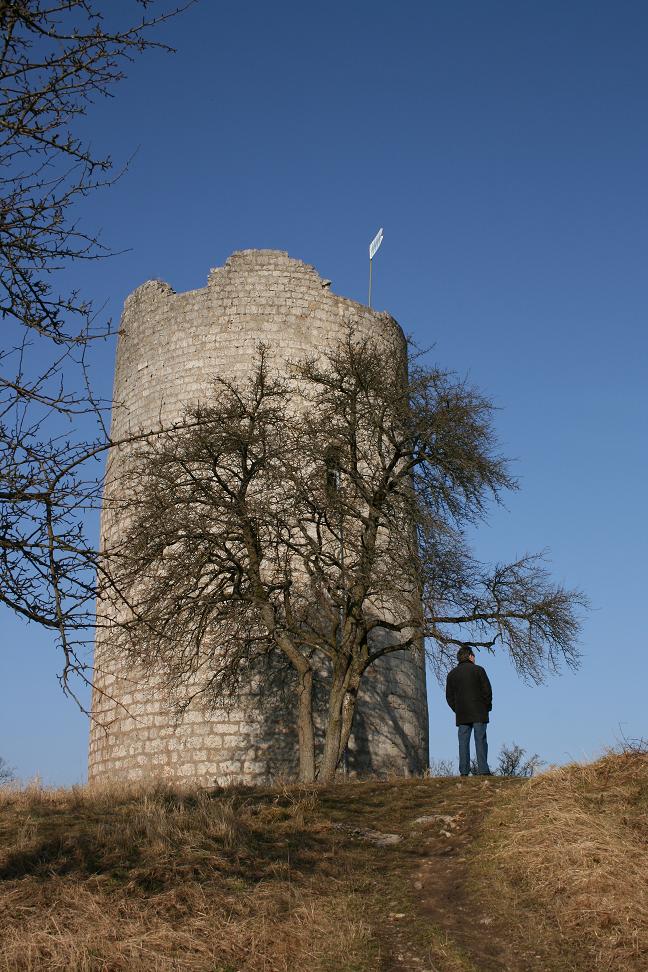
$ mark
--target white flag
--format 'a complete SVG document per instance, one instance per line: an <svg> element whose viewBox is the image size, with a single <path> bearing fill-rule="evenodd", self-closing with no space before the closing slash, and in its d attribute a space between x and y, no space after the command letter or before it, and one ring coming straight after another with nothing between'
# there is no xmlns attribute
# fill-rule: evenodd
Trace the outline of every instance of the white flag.
<svg viewBox="0 0 648 972"><path fill-rule="evenodd" d="M369 257L371 261L379 248L382 242L383 238L383 228L381 227L369 246Z"/></svg>

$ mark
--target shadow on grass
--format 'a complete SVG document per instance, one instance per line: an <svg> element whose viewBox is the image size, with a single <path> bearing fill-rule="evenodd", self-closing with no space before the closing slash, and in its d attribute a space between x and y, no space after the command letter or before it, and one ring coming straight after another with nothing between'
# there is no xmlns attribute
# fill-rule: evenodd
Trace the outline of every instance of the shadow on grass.
<svg viewBox="0 0 648 972"><path fill-rule="evenodd" d="M234 878L249 884L284 878L287 867L305 878L322 871L331 852L330 841L311 809L306 820L298 795L280 799L275 792L251 794L243 789L235 794L229 791L186 796L164 794L116 804L112 813L97 813L92 807L58 808L56 813L22 813L22 830L17 813L5 805L0 814L0 825L4 824L4 852L0 854L0 881L15 881L29 876L44 881L54 876L74 876L80 880L101 878L155 892L176 884L181 879L207 883Z"/></svg>

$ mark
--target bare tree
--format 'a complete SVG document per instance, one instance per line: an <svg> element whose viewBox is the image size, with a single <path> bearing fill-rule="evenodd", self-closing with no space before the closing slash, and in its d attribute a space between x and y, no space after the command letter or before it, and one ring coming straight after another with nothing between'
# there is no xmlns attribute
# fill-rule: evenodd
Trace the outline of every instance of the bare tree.
<svg viewBox="0 0 648 972"><path fill-rule="evenodd" d="M109 625L114 645L154 672L164 671L168 685L182 698L200 692L208 704L241 688L260 659L281 655L294 670L301 780L331 780L347 745L363 676L379 657L395 651L418 651L425 636L434 664L441 668L457 645L507 650L521 674L537 679L563 661L575 665L580 594L551 583L538 558L529 555L490 570L475 561L462 538L462 528L483 518L488 502L515 485L495 447L490 402L453 376L412 359L407 372L398 349L371 345L352 333L328 353L293 366L289 379L273 373L269 349L261 348L257 368L246 383L216 382L213 401L189 411L185 428L157 437L134 452L115 493L123 495L124 544L105 553L103 598L106 610L99 623ZM316 753L313 711L314 685L327 695L323 751Z"/></svg>
<svg viewBox="0 0 648 972"><path fill-rule="evenodd" d="M118 174L109 155L97 155L80 135L80 124L97 98L110 95L132 59L150 47L169 49L152 37L153 29L182 9L163 8L154 0L134 0L117 11L98 0L0 0L0 309L5 333L0 354L0 601L23 616L57 631L66 653L66 672L76 665L71 632L82 629L92 614L94 553L84 533L84 516L98 498L95 458L108 446L102 406L90 387L85 360L90 343L109 334L109 325L98 324L95 310L78 290L66 288L60 272L109 254L95 233L82 225L80 207L88 194L111 183Z"/></svg>

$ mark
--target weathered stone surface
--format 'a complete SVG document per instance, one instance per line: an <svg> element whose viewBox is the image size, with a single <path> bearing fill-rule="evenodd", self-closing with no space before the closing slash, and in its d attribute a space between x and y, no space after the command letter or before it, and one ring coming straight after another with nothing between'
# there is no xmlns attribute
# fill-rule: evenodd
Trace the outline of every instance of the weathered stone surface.
<svg viewBox="0 0 648 972"><path fill-rule="evenodd" d="M271 345L281 363L336 343L348 323L375 339L381 336L405 341L395 319L332 293L313 267L274 250L247 250L232 254L224 266L210 271L207 288L178 294L164 281L148 281L126 299L120 330L115 374L112 434L116 441L134 431L148 430L177 421L189 404L207 396L214 377L243 378L249 373L259 341ZM294 777L296 766L296 737L291 713L264 710L251 697L242 697L239 709L210 714L190 709L179 724L159 685L112 656L109 630L98 634L95 652L97 690L94 695L89 760L89 780L156 779L226 783L239 779L253 784ZM427 765L427 709L423 658L401 652L383 657L370 674L360 700L350 751L351 771L408 774L422 771ZM108 502L123 458L116 448L109 460L101 537L106 544L119 534L120 525Z"/></svg>
<svg viewBox="0 0 648 972"><path fill-rule="evenodd" d="M361 840L367 841L381 847L395 846L403 841L403 836L398 834L380 832L372 829L368 829L353 827L339 823L334 823L332 828L342 831L351 837Z"/></svg>

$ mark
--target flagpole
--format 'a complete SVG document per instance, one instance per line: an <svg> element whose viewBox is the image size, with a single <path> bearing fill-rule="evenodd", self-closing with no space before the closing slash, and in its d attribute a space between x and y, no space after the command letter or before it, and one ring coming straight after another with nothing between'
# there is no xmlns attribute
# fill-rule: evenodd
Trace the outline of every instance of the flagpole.
<svg viewBox="0 0 648 972"><path fill-rule="evenodd" d="M373 257L381 245L383 237L383 228L381 227L369 246L369 276L368 305L371 309L372 283L372 263Z"/></svg>

